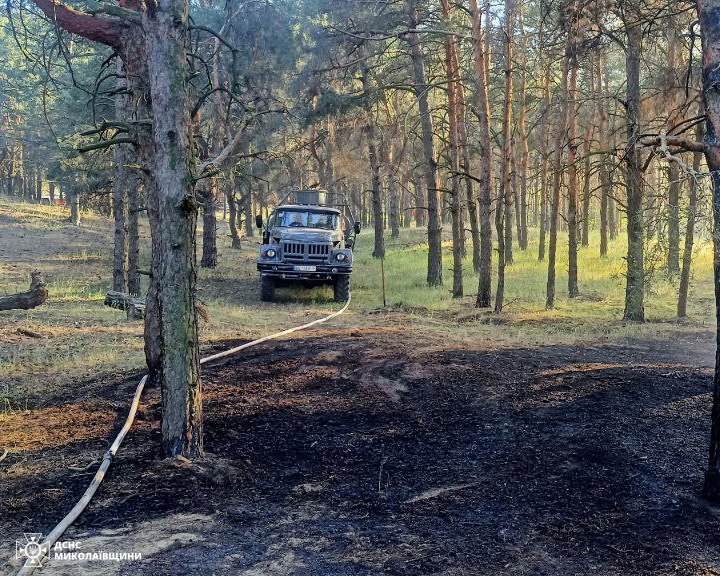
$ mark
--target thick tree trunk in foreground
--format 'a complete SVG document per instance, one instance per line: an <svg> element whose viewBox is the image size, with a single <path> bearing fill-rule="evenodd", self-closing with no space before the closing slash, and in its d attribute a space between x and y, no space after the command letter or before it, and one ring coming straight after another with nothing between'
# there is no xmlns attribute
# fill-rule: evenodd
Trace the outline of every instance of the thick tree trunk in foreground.
<svg viewBox="0 0 720 576"><path fill-rule="evenodd" d="M628 149L625 155L627 178L627 235L628 239L626 288L624 320L644 321L644 242L643 186L641 149L635 144L640 133L641 110L640 105L640 59L642 35L641 24L634 22L626 22L627 41L626 58L627 85L626 90L627 113L626 120ZM627 18L636 18L633 14Z"/></svg>
<svg viewBox="0 0 720 576"><path fill-rule="evenodd" d="M702 39L703 97L706 116L705 157L712 177L714 218L714 268L717 329L717 341L708 462L703 491L705 497L716 502L720 502L720 235L720 93L717 87L720 82L720 0L698 0L698 11Z"/></svg>
<svg viewBox="0 0 720 576"><path fill-rule="evenodd" d="M492 167L492 152L491 147L487 67L486 62L488 58L482 26L480 12L477 0L470 0L470 9L472 16L472 32L475 75L475 101L478 120L480 155L480 181L478 190L480 214L480 268L478 292L476 306L482 308L491 307L492 287L492 232L491 215Z"/></svg>
<svg viewBox="0 0 720 576"><path fill-rule="evenodd" d="M154 9L143 12L143 26L146 33L148 52L148 67L153 110L153 133L155 148L155 175L158 202L160 254L156 255L162 263L162 276L159 280L160 312L164 351L162 367L163 444L166 455L173 456L199 457L203 455L202 424L202 388L200 378L196 303L195 236L197 208L193 187L186 61L188 38L188 0L159 0Z"/></svg>
<svg viewBox="0 0 720 576"><path fill-rule="evenodd" d="M427 189L428 229L428 263L427 282L430 287L439 286L443 284L442 272L442 222L438 195L437 174L437 162L435 157L433 124L430 110L428 93L429 87L426 79L424 57L418 33L412 32L407 35L413 70L413 90L417 99L421 126L422 142L425 167L425 180ZM408 14L410 29L417 30L420 25L416 7L415 0L406 0L406 9Z"/></svg>
<svg viewBox="0 0 720 576"><path fill-rule="evenodd" d="M21 309L26 310L34 308L42 304L47 300L48 292L46 285L39 272L33 272L31 275L31 283L28 291L0 297L0 311L15 309Z"/></svg>

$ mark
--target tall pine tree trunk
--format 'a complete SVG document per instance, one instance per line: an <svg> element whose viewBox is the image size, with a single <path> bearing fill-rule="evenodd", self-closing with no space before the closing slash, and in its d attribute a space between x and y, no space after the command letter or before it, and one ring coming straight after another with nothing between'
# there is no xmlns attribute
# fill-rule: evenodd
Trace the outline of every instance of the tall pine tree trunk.
<svg viewBox="0 0 720 576"><path fill-rule="evenodd" d="M428 263L427 282L429 286L439 286L443 284L442 271L442 215L440 211L440 203L438 195L437 172L437 162L435 156L433 123L430 110L428 93L429 89L426 78L424 57L418 32L410 32L407 36L413 68L413 88L418 104L427 191L428 223ZM415 0L406 0L406 8L409 19L410 30L418 30L420 26Z"/></svg>
<svg viewBox="0 0 720 576"><path fill-rule="evenodd" d="M472 17L472 32L475 74L475 102L478 119L480 167L480 179L478 191L480 215L480 268L478 292L475 306L483 308L491 306L492 278L492 246L491 209L493 181L492 168L492 158L488 88L487 63L488 57L482 25L480 12L477 0L470 0L470 9Z"/></svg>
<svg viewBox="0 0 720 576"><path fill-rule="evenodd" d="M114 146L114 182L112 200L114 227L113 262L113 290L119 292L127 292L128 286L128 191L132 184L132 179L129 166L132 152L129 145L123 144ZM119 92L115 97L115 113L118 122L123 122L127 120L129 115L126 90L123 82L119 84ZM123 67L122 60L118 58L117 67L118 76L123 76Z"/></svg>
<svg viewBox="0 0 720 576"><path fill-rule="evenodd" d="M514 10L514 0L505 0L505 43L505 85L502 142L502 153L500 169L501 177L499 194L496 215L496 226L499 244L498 251L498 278L495 302L495 313L501 312L504 304L505 271L507 252L507 229L512 227L512 221L509 216L512 179L511 167L512 159L512 137L511 130L513 86L512 67L512 41L515 15ZM504 203L504 211L501 209Z"/></svg>
<svg viewBox="0 0 720 576"><path fill-rule="evenodd" d="M568 167L567 171L568 181L568 212L567 216L568 230L568 294L570 298L577 297L579 293L578 282L578 195L578 179L576 162L577 144L577 106L576 102L578 70L579 66L576 54L572 54L570 61L570 69L568 89L568 148L567 159Z"/></svg>
<svg viewBox="0 0 720 576"><path fill-rule="evenodd" d="M559 96L560 102L560 111L557 123L555 141L555 154L553 170L553 191L550 214L550 224L548 248L548 270L546 290L546 308L553 308L555 300L556 278L556 262L558 223L561 199L562 163L568 112L568 68L570 55L568 46L563 59L561 81L561 87Z"/></svg>
<svg viewBox="0 0 720 576"><path fill-rule="evenodd" d="M626 124L628 148L625 155L627 179L626 185L627 195L627 236L628 240L626 286L624 320L644 321L644 215L642 162L640 148L635 144L640 133L641 112L640 103L640 61L642 34L641 24L636 21L636 15L627 15L634 20L625 22L627 38L626 55L626 71L627 75L626 94Z"/></svg>
<svg viewBox="0 0 720 576"><path fill-rule="evenodd" d="M374 230L374 249L372 255L377 258L384 258L385 254L384 235L384 221L383 198L380 174L380 162L376 145L376 137L375 120L372 108L372 100L370 90L369 77L367 65L363 63L361 70L361 74L364 96L364 104L366 116L365 132L366 134L371 175L372 206Z"/></svg>
<svg viewBox="0 0 720 576"><path fill-rule="evenodd" d="M457 74L455 67L456 62L454 38L448 34L444 39L445 47L445 57L446 75L448 82L449 151L451 172L449 176L451 193L450 204L453 245L453 283L452 294L455 299L463 296L463 276L464 230L462 215L461 193L458 174L460 170L460 157L458 131ZM450 7L449 0L441 0L441 7L446 26L450 27Z"/></svg>
<svg viewBox="0 0 720 576"><path fill-rule="evenodd" d="M544 140L544 148L541 152L540 187L540 209L541 213L540 222L538 254L538 261L542 262L545 258L546 242L546 233L549 227L548 216L548 199L547 195L548 173L548 168L550 152L550 131L546 129ZM545 66L543 73L542 85L543 97L543 102L545 123L549 125L551 103L550 92L550 66Z"/></svg>
<svg viewBox="0 0 720 576"><path fill-rule="evenodd" d="M521 250L526 250L528 245L528 233L527 196L529 152L528 139L526 127L527 91L527 61L528 49L524 26L524 6L522 2L519 7L520 57L520 86L518 102L519 107L518 126L520 140L519 145L518 175L520 191L518 203L516 207L519 217L518 243Z"/></svg>

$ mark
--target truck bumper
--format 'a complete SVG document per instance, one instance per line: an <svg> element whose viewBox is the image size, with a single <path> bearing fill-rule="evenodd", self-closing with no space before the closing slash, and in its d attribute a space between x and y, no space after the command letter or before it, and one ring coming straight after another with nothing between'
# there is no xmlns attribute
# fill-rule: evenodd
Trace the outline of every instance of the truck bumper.
<svg viewBox="0 0 720 576"><path fill-rule="evenodd" d="M257 263L257 268L261 275L289 281L295 280L325 281L330 280L335 276L350 275L352 272L352 266L335 266L324 264L319 264L314 266L315 270L311 271L303 270L298 270L296 265L280 263Z"/></svg>

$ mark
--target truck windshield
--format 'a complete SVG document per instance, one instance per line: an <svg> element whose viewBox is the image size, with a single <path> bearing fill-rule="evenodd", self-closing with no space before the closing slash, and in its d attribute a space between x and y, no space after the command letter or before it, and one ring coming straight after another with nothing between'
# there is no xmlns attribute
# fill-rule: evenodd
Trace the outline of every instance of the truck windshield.
<svg viewBox="0 0 720 576"><path fill-rule="evenodd" d="M318 228L332 230L337 228L338 217L337 214L326 212L317 212L297 210L280 210L275 212L275 226L282 227L301 227Z"/></svg>

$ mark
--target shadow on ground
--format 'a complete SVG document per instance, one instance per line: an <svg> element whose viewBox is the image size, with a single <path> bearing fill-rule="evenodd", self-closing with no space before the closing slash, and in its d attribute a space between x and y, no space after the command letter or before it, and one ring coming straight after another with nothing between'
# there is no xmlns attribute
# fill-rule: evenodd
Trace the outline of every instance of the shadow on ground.
<svg viewBox="0 0 720 576"><path fill-rule="evenodd" d="M699 498L709 423L712 336L700 351L657 341L629 342L627 346L549 347L505 351L454 349L405 338L400 330L378 330L368 334L321 332L305 338L274 343L206 368L206 449L213 455L204 466L159 460L159 392L150 390L135 427L95 501L66 538L81 538L86 548L143 550L144 560L134 563L68 565L53 560L44 574L178 574L244 574L361 575L488 574L720 574L720 514ZM8 475L3 490L0 525L11 540L23 530L48 531L90 479L59 467L39 476ZM130 379L124 385L96 390L118 412L131 390ZM58 448L83 452L88 444ZM32 497L44 492L42 503Z"/></svg>

